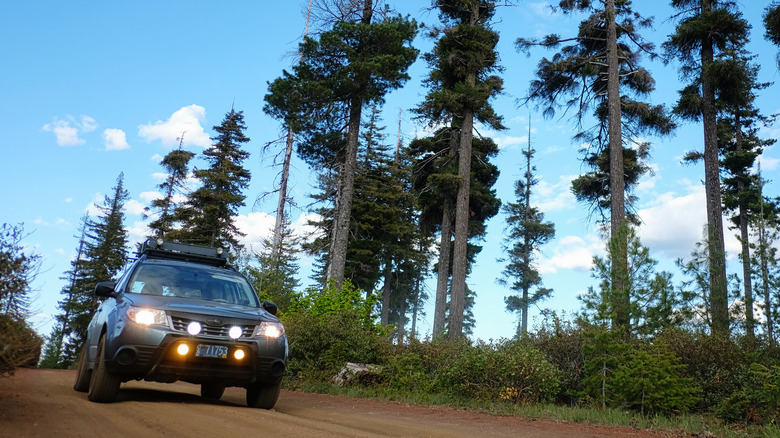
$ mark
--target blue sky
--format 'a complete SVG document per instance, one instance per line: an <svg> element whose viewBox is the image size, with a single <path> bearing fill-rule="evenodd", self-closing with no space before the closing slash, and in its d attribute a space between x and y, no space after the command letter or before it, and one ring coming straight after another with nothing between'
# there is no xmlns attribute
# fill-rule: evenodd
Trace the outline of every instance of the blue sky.
<svg viewBox="0 0 780 438"><path fill-rule="evenodd" d="M140 213L154 196L162 177L159 160L175 146L184 131L184 148L199 153L210 144L213 129L233 106L244 113L251 156L245 163L253 175L246 206L235 220L247 237L244 244L256 248L273 223L275 200L254 201L274 187L277 170L271 167L272 157L261 153L263 145L281 136L279 124L261 111L268 83L290 68L294 51L304 32L306 1L266 2L237 0L228 2L182 1L86 2L4 2L0 8L0 48L5 66L0 72L0 143L4 155L0 175L0 222L24 223L27 247L43 257L42 268L33 286L38 296L31 321L43 334L48 334L64 282L60 279L76 251L79 220L109 193L121 171L130 195L125 220L133 242L145 236L145 223ZM554 289L554 296L539 307L572 313L581 308L577 296L594 283L589 271L593 255L604 251L596 226L589 222L587 206L577 204L569 190L571 179L583 172L569 115L548 120L516 102L524 96L538 60L549 52L535 51L528 57L513 50L514 39L555 33L573 34L579 18L551 13L546 2L518 0L518 7L500 7L494 28L499 31L505 93L494 102L509 129L498 134L480 127L480 133L494 138L500 146L498 194L504 201L513 201L513 185L524 167L521 150L527 143L530 116L539 180L534 202L556 226L556 238L541 250L539 265L546 286ZM651 140L654 175L644 178L636 191L642 224L640 236L662 268L673 272L676 284L683 280L671 263L678 257L686 257L699 239L705 221L702 165L682 166L680 160L685 151L701 148L701 126L683 123L672 138ZM475 336L486 340L513 336L517 317L505 311L503 298L511 292L497 284L505 224L503 214L490 221L483 251L468 281L477 294ZM424 61L418 60L405 87L388 96L383 117L390 143L395 141L399 110L402 114L402 139L406 143L427 131L412 120L409 112L427 93L420 83L428 71ZM754 28L748 49L757 55L760 82L779 81L775 60L777 49L764 41L760 15L768 1L743 1L739 5ZM649 97L652 103L674 104L680 84L676 64L643 61L657 81L657 91ZM659 47L673 28L667 1L635 1L634 10L657 20L643 35ZM305 164L295 160L292 189L300 205L306 205L314 181ZM406 0L391 3L424 24L438 24L437 14L423 10L429 3ZM780 83L762 91L757 103L766 115L780 111ZM766 150L761 160L765 178L775 180L780 156L779 146ZM741 270L733 257L738 251L732 231L726 231L730 273ZM764 138L780 137L780 124L760 131ZM423 333L431 331L432 311L417 325ZM425 53L432 43L421 35L415 45ZM765 188L768 195L779 196L780 188L774 180ZM298 227L305 221L306 210L291 212ZM306 286L309 260L303 258L301 272Z"/></svg>

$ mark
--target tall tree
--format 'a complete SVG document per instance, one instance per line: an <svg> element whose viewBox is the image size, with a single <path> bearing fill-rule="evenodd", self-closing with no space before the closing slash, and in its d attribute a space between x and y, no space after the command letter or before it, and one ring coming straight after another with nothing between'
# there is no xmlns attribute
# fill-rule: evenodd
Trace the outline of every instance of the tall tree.
<svg viewBox="0 0 780 438"><path fill-rule="evenodd" d="M729 331L728 295L722 213L719 152L717 130L717 118L716 85L722 60L716 60L716 55L725 50L741 47L745 44L749 26L737 10L734 2L714 0L672 0L671 5L679 11L680 20L673 35L663 44L668 56L678 58L682 64L681 74L684 79L690 80L690 84L681 92L681 98L674 111L688 118L702 121L704 150L702 155L705 169L705 183L708 235L710 310L712 332L719 335L727 335Z"/></svg>
<svg viewBox="0 0 780 438"><path fill-rule="evenodd" d="M509 232L503 248L507 255L507 263L503 271L502 283L507 285L507 280L511 280L511 289L520 294L505 297L505 302L508 310L520 313L520 322L516 335L521 336L527 333L529 319L528 314L529 306L549 297L552 292L549 288L541 287L542 279L533 262L541 246L554 237L555 229L553 222L544 222L544 214L531 204L532 189L538 182L536 175L536 167L531 164L535 151L531 145L529 119L529 137L527 149L523 153L526 163L526 170L522 178L516 181L515 188L516 202L505 204L503 209L507 216L507 227Z"/></svg>
<svg viewBox="0 0 780 438"><path fill-rule="evenodd" d="M149 215L152 209L156 209L156 218L148 224L149 229L154 231L156 237L166 238L168 233L175 228L175 213L178 206L177 197L184 195L183 190L186 184L189 170L188 166L195 153L182 149L184 132L179 139L179 147L166 155L160 163L167 173L166 180L157 186L162 193L162 197L151 201L151 207L146 208L145 214Z"/></svg>
<svg viewBox="0 0 780 438"><path fill-rule="evenodd" d="M244 205L245 196L242 191L248 187L251 174L242 164L250 154L242 149L242 144L251 141L244 133L246 129L243 112L231 108L219 126L213 126L218 135L212 137L213 145L202 153L209 164L208 169L195 169L194 175L202 185L189 195L188 200L176 210L176 220L182 223L182 228L169 232L171 238L186 242L209 246L222 246L228 244L240 249L239 237L243 236L234 223L234 219L238 212L238 208Z"/></svg>
<svg viewBox="0 0 780 438"><path fill-rule="evenodd" d="M573 190L579 199L589 201L604 217L604 210L608 211L611 238L620 235L620 228L626 225L627 209L630 205L625 196L647 168L637 163L636 159L647 146L639 141L639 136L644 133L667 134L675 127L662 106L652 106L636 99L647 96L654 88L654 79L638 63L643 54L652 54L654 46L644 40L638 32L639 28L649 26L652 22L633 12L630 1L603 0L598 2L587 0L561 0L559 6L565 13L586 12L591 13L580 25L578 35L565 39L553 33L540 40L519 38L516 45L523 52L534 46L553 48L569 42L550 60L543 58L540 62L528 98L544 106L544 114L550 118L558 108L575 109L577 125L579 130L592 107L597 124L589 129L579 131L575 139L590 143L591 147L586 156L586 163L594 168L594 172L583 176L574 181ZM612 263L614 277L610 283L616 289L613 298L615 326L629 329L629 299L628 280L624 275L628 261L627 242L618 242ZM625 147L627 142L637 144L637 152ZM629 169L640 173L628 174Z"/></svg>
<svg viewBox="0 0 780 438"><path fill-rule="evenodd" d="M771 200L764 197L763 192L764 181L761 177L759 165L759 205L758 214L751 217L751 224L757 234L755 243L751 245L753 249L753 264L757 276L756 289L761 293L763 300L763 308L767 339L771 346L776 346L775 324L780 315L778 309L780 301L780 294L776 291L780 290L780 253L779 249L780 235L780 199Z"/></svg>
<svg viewBox="0 0 780 438"><path fill-rule="evenodd" d="M444 218L454 222L454 242L452 248L452 279L448 337L452 339L462 336L467 287L466 282L468 267L468 232L470 216L469 202L471 177L472 147L475 119L498 129L504 128L488 101L502 90L503 81L493 73L499 70L496 48L498 34L490 28L490 22L495 12L495 2L491 0L439 0L434 3L445 26L443 30L434 32L433 36L441 34L433 50L426 58L432 69L426 82L430 90L424 103L417 108L418 114L433 126L443 123L450 124L451 151L457 154L458 169L457 190L453 210L446 209ZM440 266L437 290L437 304L445 286L442 275L446 275ZM442 247L446 248L444 242L451 225L442 221ZM441 311L437 310L435 314L434 330L440 329L436 320Z"/></svg>
<svg viewBox="0 0 780 438"><path fill-rule="evenodd" d="M83 252L83 256L72 261L72 274L67 274L73 279L72 286L66 293L66 299L61 302L60 307L68 318L62 320L66 331L67 340L63 353L63 364L65 368L75 361L86 337L88 325L98 305L94 292L97 282L114 280L127 262L127 247L128 241L127 232L124 227L124 207L129 195L124 186L124 174L119 174L112 196L105 196L103 204L98 206L99 217L87 221L84 237L79 244L79 253Z"/></svg>
<svg viewBox="0 0 780 438"><path fill-rule="evenodd" d="M410 46L417 32L416 21L400 16L388 17L373 23L373 1L364 0L362 14L356 21L342 19L336 22L332 29L319 35L319 39L306 38L300 48L301 60L294 68L294 75L284 71L283 77L275 81L271 94L284 90L296 90L306 103L290 110L296 111L296 120L306 122L301 129L302 141L297 150L309 164L321 169L335 168L337 173L334 220L331 226L330 248L327 263L327 277L340 286L344 279L357 157L363 106L372 103L381 103L388 92L401 86L409 77L406 71L416 58L418 51Z"/></svg>
<svg viewBox="0 0 780 438"><path fill-rule="evenodd" d="M774 0L766 9L763 18L766 31L765 37L774 44L780 46L780 2ZM780 52L777 58L777 64L779 70L780 68Z"/></svg>

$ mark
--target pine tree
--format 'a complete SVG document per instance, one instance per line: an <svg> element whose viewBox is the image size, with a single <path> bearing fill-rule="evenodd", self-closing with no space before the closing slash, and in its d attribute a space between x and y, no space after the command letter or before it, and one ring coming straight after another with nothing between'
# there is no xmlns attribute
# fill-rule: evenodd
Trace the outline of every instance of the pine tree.
<svg viewBox="0 0 780 438"><path fill-rule="evenodd" d="M529 138L527 150L523 151L526 161L526 171L523 179L516 180L515 187L516 202L507 204L502 208L507 215L508 238L502 246L507 255L507 264L502 273L504 278L500 282L506 285L508 280L512 281L510 288L520 294L505 297L506 309L520 314L520 323L517 330L518 337L527 333L529 319L528 314L529 306L548 298L553 293L551 289L541 287L542 279L534 265L535 254L542 246L554 237L555 229L553 222L544 222L544 213L531 205L532 188L538 183L535 173L537 168L531 164L535 151L531 146L529 120Z"/></svg>
<svg viewBox="0 0 780 438"><path fill-rule="evenodd" d="M578 0L567 0L559 2L563 12L590 12L589 17L581 23L578 34L572 38L564 39L554 34L541 39L518 39L516 44L520 50L526 51L533 46L554 48L569 42L550 60L545 58L540 61L528 98L544 106L544 116L552 117L558 108L575 109L575 118L579 131L574 139L591 144L584 161L595 170L573 181L573 190L579 200L589 202L607 221L607 211L611 237L618 235L619 228L623 226L632 203L631 190L647 167L636 160L647 155L648 145L640 142L639 137L646 133L666 135L675 127L662 106L652 106L637 99L647 96L654 88L654 79L638 63L642 54L652 53L654 46L639 35L638 28L650 26L651 22L632 12L631 2L608 0L597 2ZM627 271L627 242L619 242L618 253L614 254L612 287L616 288L613 305L615 309L616 328L629 329L627 279L616 276ZM596 120L595 127L582 130L582 125L591 109ZM634 143L637 149L627 148L625 143Z"/></svg>
<svg viewBox="0 0 780 438"><path fill-rule="evenodd" d="M277 247L274 247L273 242L268 240L263 241L263 252L251 255L249 260L258 262L259 266L255 266L251 263L247 263L243 270L262 300L270 300L277 304L281 313L286 312L290 307L300 283L296 276L299 268L297 256L299 249L298 239L289 231L289 221L284 221L282 228L282 235Z"/></svg>
<svg viewBox="0 0 780 438"><path fill-rule="evenodd" d="M675 32L664 45L667 55L678 58L682 62L681 76L691 82L681 91L681 97L675 109L676 113L688 118L702 121L704 150L702 156L705 169L705 188L707 201L708 253L710 258L709 277L711 328L714 334L725 336L729 333L728 296L722 214L719 153L717 133L717 118L716 85L722 60L716 58L720 51L742 47L746 43L749 26L737 10L734 2L714 0L672 0L671 5L680 11L680 19Z"/></svg>
<svg viewBox="0 0 780 438"><path fill-rule="evenodd" d="M763 19L766 31L765 36L769 41L776 45L780 46L780 2L774 0L766 9ZM777 64L779 70L780 68L780 52L777 58Z"/></svg>
<svg viewBox="0 0 780 438"><path fill-rule="evenodd" d="M239 208L244 205L245 195L241 192L248 187L251 173L241 165L250 154L242 149L242 144L251 141L244 133L246 129L243 112L231 108L219 126L213 126L218 135L212 138L213 146L202 153L209 164L208 169L195 169L194 175L202 185L190 194L186 203L177 209L175 220L182 224L182 229L169 231L169 237L179 241L213 247L231 245L235 248L240 248L239 238L243 236L234 223Z"/></svg>
<svg viewBox="0 0 780 438"><path fill-rule="evenodd" d="M427 54L426 58L432 68L427 83L430 90L424 103L417 108L418 114L433 126L443 123L450 124L451 151L457 152L458 166L457 192L453 210L445 210L445 219L451 219L454 224L454 240L452 248L452 278L448 338L454 339L462 336L467 291L466 282L468 267L468 239L470 216L471 176L472 154L475 120L489 125L497 129L503 129L501 121L487 101L502 90L503 81L493 73L498 70L498 56L495 48L498 41L498 34L490 28L489 24L495 12L495 2L491 0L442 0L437 2L440 18L446 27L431 53ZM444 285L440 268L440 281L437 287L437 303ZM442 230L448 230L450 225L442 222ZM439 310L435 316L434 330L438 329L436 321Z"/></svg>
<svg viewBox="0 0 780 438"><path fill-rule="evenodd" d="M290 112L296 112L292 119L303 123L300 129L301 141L297 152L316 169L336 169L334 206L335 220L331 227L330 245L327 258L327 278L334 280L338 288L343 281L346 263L357 156L363 106L374 103L381 103L388 92L401 86L409 77L406 71L417 56L417 50L410 46L417 32L417 22L401 16L389 16L373 23L373 1L364 0L361 17L354 21L343 19L335 23L331 30L321 33L318 40L307 38L300 47L301 60L294 68L294 75L287 72L273 84L272 94L286 90L296 96L301 96L302 105L284 105L284 114L290 119ZM276 103L281 97L275 96L270 99Z"/></svg>
<svg viewBox="0 0 780 438"><path fill-rule="evenodd" d="M751 224L757 234L755 243L751 244L753 257L752 265L756 276L756 290L761 292L763 300L762 306L766 328L766 336L771 346L776 346L775 324L780 316L779 306L780 302L780 294L776 291L780 290L780 253L777 246L780 241L780 206L780 199L770 200L763 197L763 186L764 182L761 178L759 168L759 206L758 213L752 217Z"/></svg>
<svg viewBox="0 0 780 438"><path fill-rule="evenodd" d="M166 180L157 186L163 194L162 198L156 199L151 202L151 208L147 207L145 214L149 214L148 212L153 208L157 210L156 215L156 219L148 224L149 229L154 231L154 236L164 238L175 228L175 212L179 205L177 202L177 196L181 196L188 177L188 165L190 161L195 155L193 152L187 151L182 149L184 134L182 132L178 149L172 151L167 154L160 163L167 173Z"/></svg>
<svg viewBox="0 0 780 438"><path fill-rule="evenodd" d="M60 308L65 312L66 318L61 320L64 328L63 333L67 340L63 349L62 367L67 368L75 361L86 337L88 325L98 305L94 292L97 283L115 279L127 262L127 232L124 228L124 206L129 196L124 187L124 175L120 173L112 196L105 196L103 204L97 207L100 212L98 218L87 220L83 242L83 258L77 258L72 263L72 273L68 274L73 280L64 300L60 304ZM80 252L82 243L80 240Z"/></svg>

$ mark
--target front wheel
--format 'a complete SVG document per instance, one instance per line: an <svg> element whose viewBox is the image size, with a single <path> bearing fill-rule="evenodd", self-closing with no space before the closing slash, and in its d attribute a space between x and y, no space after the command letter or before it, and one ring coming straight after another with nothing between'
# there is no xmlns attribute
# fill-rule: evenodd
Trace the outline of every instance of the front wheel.
<svg viewBox="0 0 780 438"><path fill-rule="evenodd" d="M256 408L271 409L275 406L279 396L281 388L281 382L274 384L256 382L247 386L246 400L248 406Z"/></svg>
<svg viewBox="0 0 780 438"><path fill-rule="evenodd" d="M108 403L115 401L121 384L121 379L107 370L105 364L105 335L103 335L99 342L95 361L95 365L91 376L88 394L88 399L93 402Z"/></svg>
<svg viewBox="0 0 780 438"><path fill-rule="evenodd" d="M76 378L73 387L74 390L80 392L87 392L89 388L91 377L91 371L87 368L86 361L86 354L88 346L85 344L81 351L79 355L78 365Z"/></svg>
<svg viewBox="0 0 780 438"><path fill-rule="evenodd" d="M211 400L215 401L220 399L224 393L225 389L224 385L220 383L202 383L201 386L201 397L207 400Z"/></svg>

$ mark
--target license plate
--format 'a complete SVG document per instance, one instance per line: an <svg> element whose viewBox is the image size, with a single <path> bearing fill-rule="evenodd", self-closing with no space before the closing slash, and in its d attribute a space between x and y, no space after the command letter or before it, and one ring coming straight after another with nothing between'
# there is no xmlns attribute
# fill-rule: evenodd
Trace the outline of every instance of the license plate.
<svg viewBox="0 0 780 438"><path fill-rule="evenodd" d="M218 358L226 359L228 352L228 346L208 345L204 345L202 344L197 346L196 355L197 357Z"/></svg>

